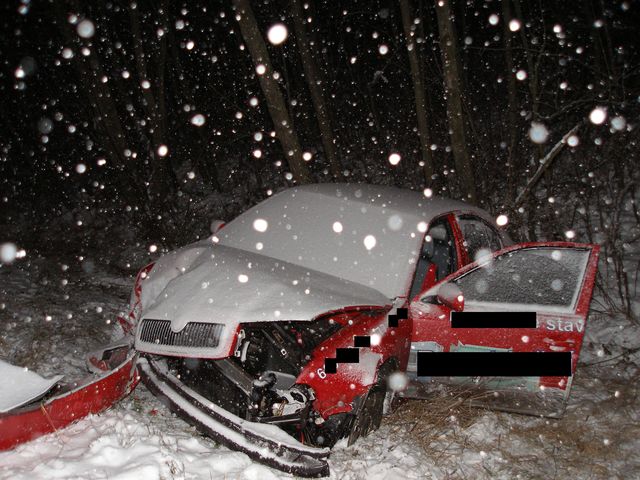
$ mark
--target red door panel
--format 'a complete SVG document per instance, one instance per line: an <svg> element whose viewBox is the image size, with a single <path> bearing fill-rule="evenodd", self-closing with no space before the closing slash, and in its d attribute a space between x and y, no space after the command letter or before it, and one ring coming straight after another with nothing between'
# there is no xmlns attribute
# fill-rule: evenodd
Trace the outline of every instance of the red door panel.
<svg viewBox="0 0 640 480"><path fill-rule="evenodd" d="M557 242L523 244L501 250L488 259L466 266L419 296L411 305L409 315L413 319L412 354L415 363L416 351L457 351L572 352L572 373L575 370L584 335L589 304L591 299L597 266L598 246ZM536 311L537 328L451 328L450 308L438 301L437 291L441 285L451 282L461 289L465 302L464 311L506 311L511 312ZM572 377L496 377L471 379L477 385L482 385L489 390L532 397L533 401L523 402L519 400L503 408L544 414L543 397L561 398L563 407L568 395ZM457 378L434 378L431 380L453 383L468 383L470 379ZM558 407L555 401L552 411Z"/></svg>

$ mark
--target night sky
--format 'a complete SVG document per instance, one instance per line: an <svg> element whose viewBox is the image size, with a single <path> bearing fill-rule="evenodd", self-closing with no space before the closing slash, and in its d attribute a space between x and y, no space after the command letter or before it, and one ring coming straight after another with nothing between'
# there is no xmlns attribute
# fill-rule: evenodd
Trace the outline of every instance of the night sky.
<svg viewBox="0 0 640 480"><path fill-rule="evenodd" d="M1 227L14 242L45 248L40 239L48 231L67 231L64 241L81 243L118 223L132 223L136 238L155 239L172 246L206 232L210 218L229 219L279 189L295 184L282 147L277 140L253 59L247 49L231 2L128 2L10 1L2 4L0 96ZM511 212L516 237L559 237L575 220L585 188L614 197L637 170L635 122L638 114L638 4L633 2L592 2L453 2L452 9L457 46L467 147L479 203L492 212ZM435 175L428 183L422 173L413 88L399 4L391 1L303 3L308 38L318 69L342 173L332 175L320 138L320 133L291 20L291 3L284 1L251 2L297 136L314 182L351 181L387 184L421 190L427 186L440 195L465 198L452 156L436 3L411 1L413 27L423 79ZM540 160L577 123L581 129L537 187L524 212L510 209ZM270 26L283 23L289 36L276 46L266 38ZM599 108L606 117L600 125L588 120L590 113ZM506 52L512 54L512 71L507 70ZM603 178L611 174L620 179L611 183ZM392 154L401 155L399 162L389 162Z"/></svg>

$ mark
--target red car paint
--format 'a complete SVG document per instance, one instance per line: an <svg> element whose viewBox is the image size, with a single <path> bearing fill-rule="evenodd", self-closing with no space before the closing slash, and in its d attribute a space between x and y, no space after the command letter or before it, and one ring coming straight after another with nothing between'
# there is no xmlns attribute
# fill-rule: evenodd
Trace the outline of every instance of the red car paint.
<svg viewBox="0 0 640 480"><path fill-rule="evenodd" d="M118 315L117 320L121 327L125 335L133 334L135 330L135 327L138 321L139 309L141 304L142 282L148 275L156 262L152 262L141 269L138 273L135 280L133 292L130 304L130 310L126 318Z"/></svg>
<svg viewBox="0 0 640 480"><path fill-rule="evenodd" d="M385 362L393 359L401 369L406 368L409 352L409 341L412 328L410 319L400 320L398 327L392 328L388 327L388 309L372 315L355 312L349 314L350 325L347 325L316 348L311 359L297 378L297 382L311 386L316 394L314 408L325 418L331 415L352 410L352 403L356 398L365 394L371 384L376 383L378 368ZM379 330L379 344L360 349L360 359L367 352L381 355L376 364L372 366L366 381L357 373L361 373L361 366L354 364L346 364L338 363L336 374L325 374L324 369L325 358L335 358L337 348L354 347L354 336L370 335Z"/></svg>
<svg viewBox="0 0 640 480"><path fill-rule="evenodd" d="M444 351L449 351L450 346L459 344L510 350L518 352L535 351L572 351L572 372L575 373L577 363L583 339L589 305L591 300L595 280L599 251L599 246L595 245L563 242L544 242L540 243L526 243L508 247L493 255L498 256L515 251L538 247L585 249L590 251L578 298L573 312L563 313L538 311L538 327L534 329L453 329L450 325L450 308L444 305L423 304L419 300L426 292L421 293L411 304L409 315L413 320L412 342L434 342L442 346ZM540 385L565 390L568 384L567 377L541 377ZM449 282L478 267L478 262L466 266L442 280L442 284Z"/></svg>
<svg viewBox="0 0 640 480"><path fill-rule="evenodd" d="M0 415L0 451L11 449L17 445L65 427L74 422L85 417L90 414L98 413L108 408L131 392L138 383L139 378L135 365L135 355L130 354L126 360L114 369L96 378L92 377L69 390L59 394L42 403L35 404Z"/></svg>

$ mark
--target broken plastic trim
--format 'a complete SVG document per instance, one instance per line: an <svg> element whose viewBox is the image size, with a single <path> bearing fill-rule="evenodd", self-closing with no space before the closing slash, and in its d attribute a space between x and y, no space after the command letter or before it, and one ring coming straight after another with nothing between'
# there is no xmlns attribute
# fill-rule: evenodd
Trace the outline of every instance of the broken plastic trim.
<svg viewBox="0 0 640 480"><path fill-rule="evenodd" d="M219 407L183 384L174 376L170 374L165 364L146 356L139 359L138 366L143 382L151 392L162 400L176 414L208 436L232 449L243 452L253 459L288 473L305 477L321 477L329 475L329 467L326 460L330 452L329 448L318 448L304 445L275 426L260 424L244 420Z"/></svg>

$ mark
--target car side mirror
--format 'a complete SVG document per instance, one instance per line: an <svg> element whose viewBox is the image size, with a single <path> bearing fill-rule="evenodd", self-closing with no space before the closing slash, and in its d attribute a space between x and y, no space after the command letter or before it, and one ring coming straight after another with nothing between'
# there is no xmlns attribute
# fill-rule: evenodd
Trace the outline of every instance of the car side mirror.
<svg viewBox="0 0 640 480"><path fill-rule="evenodd" d="M224 227L225 223L224 221L220 220L213 220L210 225L210 230L213 235L214 235Z"/></svg>
<svg viewBox="0 0 640 480"><path fill-rule="evenodd" d="M453 311L460 312L464 310L464 297L460 288L456 285L452 283L446 283L440 287L437 294L437 298L440 303L448 307Z"/></svg>

